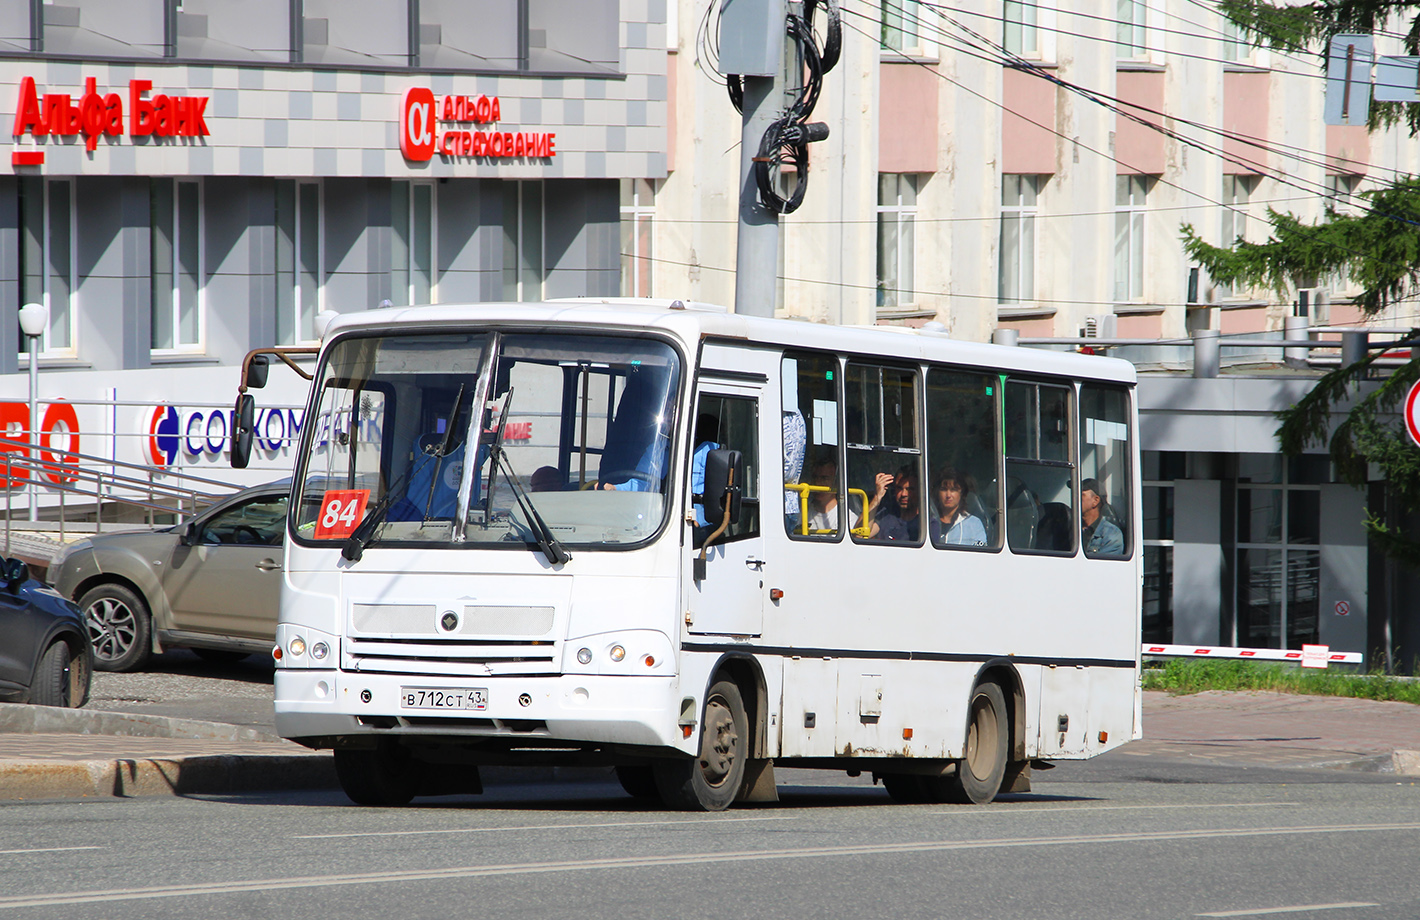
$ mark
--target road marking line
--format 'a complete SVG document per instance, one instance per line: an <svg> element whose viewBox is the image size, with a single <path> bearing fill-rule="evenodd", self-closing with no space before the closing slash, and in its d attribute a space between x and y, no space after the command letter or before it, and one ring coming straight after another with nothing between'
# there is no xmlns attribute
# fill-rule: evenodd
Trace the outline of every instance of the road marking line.
<svg viewBox="0 0 1420 920"><path fill-rule="evenodd" d="M0 850L0 855L19 855L35 853L69 852L74 851L108 849L104 846L74 846L72 847L58 847L4 850Z"/></svg>
<svg viewBox="0 0 1420 920"><path fill-rule="evenodd" d="M1175 832L1141 832L1080 836L992 839L976 841L915 841L902 843L729 852L719 851L636 857L458 867L402 872L380 872L288 878L282 877L228 883L212 882L194 884L0 897L0 910L92 903L274 891L375 884L385 885L418 881L482 878L614 869L630 869L813 858L904 854L913 855L931 852L1142 842L1162 842L1318 834L1411 832L1420 831L1420 823L1397 824L1205 829Z"/></svg>
<svg viewBox="0 0 1420 920"><path fill-rule="evenodd" d="M1364 902L1343 903L1293 906L1216 912L1198 914L1195 916L1213 918L1257 916L1275 914L1327 910L1372 907L1379 907L1378 903Z"/></svg>
<svg viewBox="0 0 1420 920"><path fill-rule="evenodd" d="M613 823L585 824L533 825L524 826L444 829L305 835L295 835L290 839L305 840L400 836L475 833L538 830L561 830L565 829L673 826L692 824L707 824L799 820L798 816L764 816L766 817L686 819L675 821L619 822Z"/></svg>
<svg viewBox="0 0 1420 920"><path fill-rule="evenodd" d="M1069 812L1119 810L1197 809L1208 808L1291 807L1301 807L1300 803L1263 802L1261 803L1221 803L1196 805L1192 804L1115 806L1093 806L1086 804L1075 806L1041 807L1018 806L1012 803L1000 803L998 807L976 807L967 809L935 811L930 814L961 816L1016 814L1065 811Z"/></svg>

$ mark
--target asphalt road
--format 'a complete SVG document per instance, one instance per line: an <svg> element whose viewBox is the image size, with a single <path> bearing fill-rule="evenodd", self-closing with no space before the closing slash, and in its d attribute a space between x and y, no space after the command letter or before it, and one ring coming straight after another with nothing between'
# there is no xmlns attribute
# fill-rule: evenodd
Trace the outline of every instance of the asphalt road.
<svg viewBox="0 0 1420 920"><path fill-rule="evenodd" d="M1043 781L1035 792L983 807L893 805L880 787L830 774L795 773L781 777L781 804L710 815L669 813L644 807L609 784L494 788L484 797L422 801L412 808L379 810L352 806L338 793L0 804L0 918L402 918L607 918L870 917L1053 918L1177 918L1221 916L1416 918L1420 912L1420 788L1408 782L1311 782L1305 771L1285 771L1291 782Z"/></svg>
<svg viewBox="0 0 1420 920"><path fill-rule="evenodd" d="M143 671L132 673L95 672L88 707L94 709L227 723L275 732L272 699L274 664L269 655L251 655L235 663L217 664L204 661L188 650L176 649L153 657Z"/></svg>

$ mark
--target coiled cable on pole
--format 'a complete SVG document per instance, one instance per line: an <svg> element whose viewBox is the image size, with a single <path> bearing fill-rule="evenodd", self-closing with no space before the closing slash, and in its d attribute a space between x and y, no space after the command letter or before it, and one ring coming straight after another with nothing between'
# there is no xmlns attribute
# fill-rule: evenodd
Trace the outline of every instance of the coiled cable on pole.
<svg viewBox="0 0 1420 920"><path fill-rule="evenodd" d="M795 41L802 64L799 69L801 80L784 115L771 124L762 138L754 163L755 178L761 205L779 214L792 213L801 205L807 188L809 165L808 144L829 137L828 125L808 122L820 95L824 74L838 61L841 51L841 24L836 0L805 0L803 16L791 12L786 19L787 34ZM743 101L743 84L738 76L726 76L731 100L741 110ZM813 28L814 11L820 4L825 9L825 35L822 48ZM791 167L795 176L794 187L787 197L780 194L776 180Z"/></svg>

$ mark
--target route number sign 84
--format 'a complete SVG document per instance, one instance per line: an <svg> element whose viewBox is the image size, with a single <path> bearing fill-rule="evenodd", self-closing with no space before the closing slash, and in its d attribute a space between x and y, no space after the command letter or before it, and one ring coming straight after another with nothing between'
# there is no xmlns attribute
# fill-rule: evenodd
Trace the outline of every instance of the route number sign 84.
<svg viewBox="0 0 1420 920"><path fill-rule="evenodd" d="M362 519L369 495L369 490L329 490L324 494L319 507L314 535L315 539L337 539L349 537Z"/></svg>

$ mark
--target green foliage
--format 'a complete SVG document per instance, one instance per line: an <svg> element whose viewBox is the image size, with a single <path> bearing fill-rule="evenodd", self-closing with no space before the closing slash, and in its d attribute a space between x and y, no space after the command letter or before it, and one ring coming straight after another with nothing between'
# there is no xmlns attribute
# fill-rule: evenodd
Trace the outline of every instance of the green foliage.
<svg viewBox="0 0 1420 920"><path fill-rule="evenodd" d="M1227 691L1266 691L1391 701L1420 704L1420 683L1376 672L1370 674L1330 669L1302 669L1291 665L1236 660L1170 659L1161 671L1149 671L1144 674L1143 689L1160 690L1177 695L1193 694L1210 690Z"/></svg>
<svg viewBox="0 0 1420 920"><path fill-rule="evenodd" d="M1238 239L1230 249L1210 246L1188 225L1181 227L1185 251L1220 283L1270 287L1285 301L1292 287L1310 287L1327 274L1346 273L1362 290L1358 303L1367 315L1378 315L1390 305L1420 296L1420 179L1401 176L1388 185L1363 193L1370 207L1360 215L1340 214L1329 208L1320 222L1306 225L1293 216L1268 209L1273 231L1267 242L1254 244ZM1395 410L1420 372L1414 360L1384 380L1376 390L1356 400L1359 385L1380 353L1373 352L1355 364L1326 374L1298 404L1279 413L1278 437L1284 454L1297 455L1312 445L1326 444L1341 480L1361 488L1366 484L1371 463L1379 467L1401 513L1420 509L1420 455L1400 424L1381 420ZM1406 54L1420 55L1420 0L1318 0L1297 4L1284 0L1218 0L1218 7L1252 42L1295 53L1315 53L1323 70L1328 42L1336 34L1370 34L1400 20L1410 23L1404 42ZM1368 510L1364 525L1374 546L1389 557L1420 569L1420 542ZM1420 133L1420 104L1371 104L1370 129L1406 123L1412 136ZM1332 431L1334 413L1343 409L1348 413Z"/></svg>
<svg viewBox="0 0 1420 920"><path fill-rule="evenodd" d="M1231 249L1208 245L1187 223L1181 228L1186 254L1206 268L1210 276L1221 283L1268 286L1284 300L1291 286L1312 286L1317 278L1341 271L1349 275L1362 291L1358 302L1367 314L1376 314L1394 302L1405 300L1420 292L1420 178L1401 177L1388 186L1360 193L1369 200L1369 209L1360 215L1343 215L1329 209L1323 222L1309 225L1288 214L1267 210L1274 232L1264 244L1237 240Z"/></svg>
<svg viewBox="0 0 1420 920"><path fill-rule="evenodd" d="M1337 34L1369 34L1384 26L1389 18L1411 17L1411 24L1404 38L1404 54L1420 56L1420 3L1415 0L1323 0L1295 5L1275 0L1219 0L1217 5L1222 14L1238 24L1243 34L1254 43L1293 53L1319 53L1319 65L1325 69L1325 49L1331 37ZM1420 132L1420 104L1371 102L1367 128L1373 131L1405 123L1412 136Z"/></svg>

